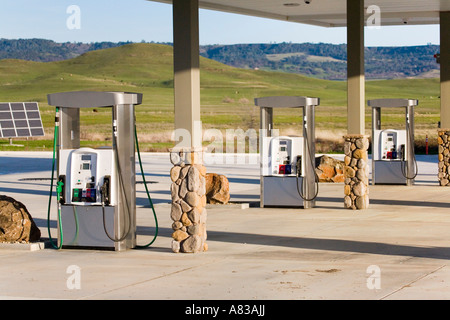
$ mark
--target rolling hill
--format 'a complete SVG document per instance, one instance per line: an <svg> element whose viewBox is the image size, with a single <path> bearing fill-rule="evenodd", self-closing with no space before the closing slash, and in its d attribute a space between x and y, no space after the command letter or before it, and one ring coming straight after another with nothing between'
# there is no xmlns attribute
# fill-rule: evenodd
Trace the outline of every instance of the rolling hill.
<svg viewBox="0 0 450 320"><path fill-rule="evenodd" d="M144 94L143 104L136 108L137 125L140 135L148 150L165 150L171 145L170 134L173 127L173 58L172 47L168 45L142 43L92 51L71 59L51 62L37 62L13 59L0 59L0 101L39 101L41 111L47 134L47 140L51 136L53 127L54 108L47 106L46 94L56 92L80 90L119 91L140 92ZM325 132L324 139L339 139L346 128L346 83L342 81L332 81L306 77L298 74L236 68L201 57L201 96L203 129L213 128L221 130L259 128L259 111L252 102L255 97L274 95L303 95L321 97L321 104L316 111L316 127L320 139L320 131ZM393 80L367 81L367 99L386 97L416 98L420 100L420 106L417 110L416 127L419 135L428 130L434 131L439 117L439 79ZM82 117L83 139L102 143L109 136L110 119L103 110L89 110L84 111L88 116ZM297 110L281 110L275 120L277 126L289 133L300 129L300 115ZM385 120L387 125L394 125L403 122L401 115L391 114ZM366 120L370 129L370 113L368 109Z"/></svg>
<svg viewBox="0 0 450 320"><path fill-rule="evenodd" d="M300 74L316 78L332 80L346 80L346 60L347 56L345 44L310 43L285 43L255 44L217 45L200 45L200 54L205 57L228 65L240 68L288 72ZM439 51L439 46L430 44L422 46L394 47L365 47L366 79L424 78L437 76L439 72L439 65L432 56ZM0 39L0 59L19 59L38 62L44 62L59 61L74 58L84 53L101 49L115 48L132 42L117 42L73 43L69 42L59 43L44 39Z"/></svg>
<svg viewBox="0 0 450 320"><path fill-rule="evenodd" d="M292 43L273 43L271 44L247 44L202 46L201 54L206 57L235 67L289 72L306 75L312 77L333 80L346 80L346 69L347 49L345 43L340 45L321 43L304 43L300 44ZM367 79L421 78L427 77L439 71L439 66L433 57L435 53L439 52L439 45L427 45L425 46L393 47L365 47L365 68Z"/></svg>

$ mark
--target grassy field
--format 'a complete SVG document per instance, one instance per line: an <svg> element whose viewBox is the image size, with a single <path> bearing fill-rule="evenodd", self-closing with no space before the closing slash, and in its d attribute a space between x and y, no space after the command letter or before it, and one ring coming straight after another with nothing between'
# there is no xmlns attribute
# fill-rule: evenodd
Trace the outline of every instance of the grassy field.
<svg viewBox="0 0 450 320"><path fill-rule="evenodd" d="M47 93L81 90L102 91L126 91L143 93L143 104L136 107L137 127L141 151L165 151L174 145L170 138L173 127L173 55L171 46L152 44L129 44L121 47L90 52L76 58L64 61L43 63L15 60L0 60L0 101L38 101L46 133L45 137L29 139L25 141L13 140L14 145L22 143L23 147L10 147L8 139L0 139L0 150L51 150L55 108L47 105ZM340 152L343 144L342 136L346 131L346 82L315 79L293 74L233 68L201 57L201 118L204 129L214 128L218 130L259 128L259 110L253 103L255 97L275 95L300 95L320 97L322 103L316 110L317 152ZM439 79L404 79L398 80L366 81L366 99L387 98L410 98L419 100L415 118L416 140L419 152L428 134L430 147L435 148L437 136L436 131L439 119L440 93ZM96 146L108 144L111 129L109 109L87 109L82 112L81 126L83 146ZM300 111L285 109L275 113L275 125L285 134L301 133ZM383 127L404 128L404 116L399 110L381 114ZM371 132L371 110L366 106L366 134Z"/></svg>

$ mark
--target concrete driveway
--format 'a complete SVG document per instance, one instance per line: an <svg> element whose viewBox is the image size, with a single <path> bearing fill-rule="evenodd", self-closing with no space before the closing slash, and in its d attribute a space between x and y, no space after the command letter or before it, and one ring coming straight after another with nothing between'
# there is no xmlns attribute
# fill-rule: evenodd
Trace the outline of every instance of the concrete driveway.
<svg viewBox="0 0 450 320"><path fill-rule="evenodd" d="M106 299L199 300L208 299L227 300L362 299L450 299L450 189L437 186L437 156L418 156L419 172L415 186L370 186L370 209L358 211L343 208L343 184L321 184L316 207L311 209L277 209L259 208L259 165L249 155L245 164L207 165L208 171L225 174L230 181L231 205L207 205L208 252L196 254L176 254L171 251L171 240L169 155L161 153L143 153L143 163L159 222L159 236L150 248L116 252L89 250L57 250L49 248L32 251L29 245L3 244L0 248L0 299ZM51 154L44 152L0 152L0 194L5 194L25 203L41 231L43 238L47 238L47 210L51 163ZM142 184L137 183L138 244L150 242L155 232L155 225ZM56 214L53 207L51 222L52 237L56 237Z"/></svg>

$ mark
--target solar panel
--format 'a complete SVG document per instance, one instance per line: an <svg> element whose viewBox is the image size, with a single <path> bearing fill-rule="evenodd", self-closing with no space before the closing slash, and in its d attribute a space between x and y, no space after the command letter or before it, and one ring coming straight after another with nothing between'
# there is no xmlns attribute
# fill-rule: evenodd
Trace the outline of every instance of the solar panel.
<svg viewBox="0 0 450 320"><path fill-rule="evenodd" d="M0 103L0 138L8 138L27 137L44 136L44 131L40 114L37 102L12 102L10 103Z"/></svg>

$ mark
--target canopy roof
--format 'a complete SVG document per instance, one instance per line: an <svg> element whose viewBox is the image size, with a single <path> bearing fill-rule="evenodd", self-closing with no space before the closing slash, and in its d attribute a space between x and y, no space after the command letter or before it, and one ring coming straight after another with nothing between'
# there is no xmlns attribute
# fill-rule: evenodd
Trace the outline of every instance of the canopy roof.
<svg viewBox="0 0 450 320"><path fill-rule="evenodd" d="M199 4L200 8L274 19L328 27L342 27L346 26L346 0L199 0ZM450 0L365 0L366 8L370 6L375 5L380 8L381 25L400 25L439 24L439 11L450 11ZM149 0L164 3L172 3L172 0ZM370 11L366 16L371 16L372 12Z"/></svg>

